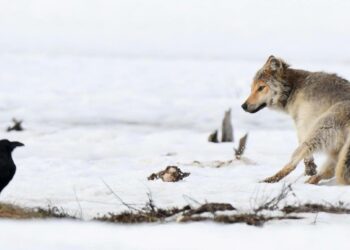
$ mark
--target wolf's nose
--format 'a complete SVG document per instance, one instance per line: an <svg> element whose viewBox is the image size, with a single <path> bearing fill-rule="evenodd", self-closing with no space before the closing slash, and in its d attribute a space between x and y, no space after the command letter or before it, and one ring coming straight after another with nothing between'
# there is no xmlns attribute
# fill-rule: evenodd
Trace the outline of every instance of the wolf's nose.
<svg viewBox="0 0 350 250"><path fill-rule="evenodd" d="M245 103L244 103L240 106L246 111L247 111L248 105Z"/></svg>

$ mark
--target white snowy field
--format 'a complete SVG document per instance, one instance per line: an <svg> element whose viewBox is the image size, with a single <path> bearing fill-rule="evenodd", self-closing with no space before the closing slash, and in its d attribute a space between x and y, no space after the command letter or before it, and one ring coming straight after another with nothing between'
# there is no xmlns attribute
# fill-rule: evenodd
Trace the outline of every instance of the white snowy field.
<svg viewBox="0 0 350 250"><path fill-rule="evenodd" d="M74 211L81 205L86 218L110 211L119 211L125 209L102 182L108 183L126 202L142 205L147 199L146 192L151 191L157 204L163 206L187 204L186 195L200 201L227 201L248 209L257 191L269 196L272 190L279 191L282 184L258 184L259 180L272 174L285 164L296 145L296 134L288 116L265 110L253 115L245 112L239 107L249 92L251 78L260 63L239 61L173 61L136 59L132 60L65 57L55 58L28 58L7 56L0 59L1 101L1 121L5 130L12 117L24 120L25 132L2 132L2 137L24 142L26 147L17 149L14 154L19 171L13 181L2 194L2 200L28 206L43 206L50 204ZM339 200L350 201L348 188L335 186L313 186L304 184L303 170L302 166L285 181L296 182L294 187L299 199L331 202ZM213 144L206 141L209 133L220 127L224 111L232 107L232 118L236 134L236 143ZM190 177L179 183L148 182L146 176L171 164L179 165L183 170L191 172ZM247 165L237 162L231 167L216 169L210 167L212 162L233 159L233 147L245 132L249 132L246 156L257 164ZM327 69L335 69L346 77L347 65L327 65ZM194 165L193 160L202 162L209 167L202 168Z"/></svg>
<svg viewBox="0 0 350 250"><path fill-rule="evenodd" d="M12 116L24 120L25 132L1 132L1 137L24 142L26 146L15 151L14 156L18 170L14 179L1 195L1 200L29 207L60 206L71 214L80 215L81 210L84 219L88 220L97 215L126 210L102 182L106 182L126 202L135 206L143 206L147 200L147 192L151 192L156 205L160 207L180 206L193 203L192 198L201 202L228 202L241 211L248 211L261 204L266 198L272 197L281 191L283 182L292 183L295 196L292 195L284 203L292 204L296 202L335 203L339 201L350 202L349 187L335 185L333 180L316 186L304 184L303 167L302 165L282 182L277 184L263 184L258 181L274 173L285 164L296 145L296 135L289 117L266 109L254 115L242 112L240 105L248 94L251 77L262 62L240 60L240 61L152 60L149 59L92 58L89 57L24 57L24 56L4 56L0 60L1 70L1 123L4 131ZM0 222L0 226L12 229L2 236L2 242L8 242L10 250L19 246L11 241L11 232L22 232L25 234L33 228L32 237L23 238L23 243L44 248L56 244L57 249L86 249L87 243L107 249L116 247L126 249L153 248L156 236L158 242L163 244L157 248L198 248L196 242L203 237L229 249L235 238L221 236L238 234L236 239L254 234L259 239L270 233L285 232L289 238L304 234L300 231L305 229L305 234L316 237L316 232L340 231L347 226L348 216L319 215L314 226L315 215L306 216L305 220L267 223L263 229L247 229L246 225L214 225L215 224L115 226L94 223L60 222ZM232 108L232 119L236 131L236 143L212 144L207 141L208 134L219 127L225 109ZM213 168L209 166L215 161L233 159L233 146L237 145L237 139L246 132L249 132L246 156L256 164L245 164L237 161L229 167ZM146 179L153 172L164 169L167 165L175 164L192 175L178 183L151 182ZM350 78L349 64L299 64L310 69L325 69L338 72L340 75ZM312 244L321 244L323 247L334 240L344 242L346 238L337 234ZM176 244L166 244L170 237L166 232L173 233L178 237L185 237L187 245L177 240ZM71 237L58 236L59 230L69 229ZM42 242L36 238L44 229L47 240ZM295 246L310 239L304 235ZM193 161L203 162L205 167L198 167ZM157 236L160 231L165 238L159 241ZM235 244L255 248L242 242ZM319 165L323 156L316 157ZM139 239L137 244L133 239L136 237ZM210 239L205 232L210 232Z"/></svg>
<svg viewBox="0 0 350 250"><path fill-rule="evenodd" d="M316 186L304 184L303 165L280 183L266 184L258 181L273 174L286 163L297 144L296 135L290 117L265 109L256 114L245 113L240 107L250 92L250 84L254 74L270 54L282 57L297 68L335 72L350 80L350 64L349 1L278 1L182 0L174 1L152 0L103 1L63 0L59 1L29 0L24 1L0 1L0 137L23 142L26 146L13 152L18 171L13 180L1 194L0 201L31 207L57 206L74 215L81 216L87 222L57 221L18 221L0 220L0 249L267 249L347 249L350 217L345 215L306 215L304 220L268 222L261 229L243 224L221 225L212 223L162 224L128 226L89 222L91 218L111 212L120 212L126 209L102 182L107 183L126 203L142 207L147 200L147 192L151 193L156 205L160 207L182 206L193 202L229 202L240 211L250 211L268 198L278 194L285 183L293 183L293 193L281 205L307 202L324 203L350 202L350 187L338 186L331 180ZM231 107L236 139L235 143L215 144L207 142L208 134L220 127L224 112ZM178 183L151 182L146 179L152 173L163 169L169 165L176 165L192 175ZM245 132L249 132L246 155L254 164L238 162L224 168L212 168L213 162L230 160L233 156L233 148ZM4 131L13 117L22 120L25 131L8 133ZM322 164L323 156L318 154L315 162ZM205 166L200 168L194 161L201 161Z"/></svg>
<svg viewBox="0 0 350 250"><path fill-rule="evenodd" d="M93 223L55 222L51 221L45 222L23 222L3 221L0 226L4 229L0 235L2 249L11 250L25 250L29 249L42 250L51 249L56 250L116 249L175 249L247 249L251 250L260 249L284 249L288 250L301 249L318 249L322 250L335 249L348 249L347 240L349 219L332 218L337 224L320 223L316 226L308 224L291 225L286 223L282 225L271 225L261 228L244 225L221 225L210 223L180 224L124 226Z"/></svg>

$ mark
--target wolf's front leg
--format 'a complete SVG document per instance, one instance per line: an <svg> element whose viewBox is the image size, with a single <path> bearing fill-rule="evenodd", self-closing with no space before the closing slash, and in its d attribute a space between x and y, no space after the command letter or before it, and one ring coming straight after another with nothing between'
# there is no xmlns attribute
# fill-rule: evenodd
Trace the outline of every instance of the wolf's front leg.
<svg viewBox="0 0 350 250"><path fill-rule="evenodd" d="M303 143L295 150L292 156L292 158L290 162L278 172L274 175L270 177L265 179L264 182L271 183L277 182L279 181L289 174L295 169L297 165L302 159L307 158L311 155L314 150L313 149L313 144Z"/></svg>
<svg viewBox="0 0 350 250"><path fill-rule="evenodd" d="M291 165L293 164L289 163L281 170L274 175L263 180L265 181L262 182L270 183L274 183L279 181L289 174L291 172L296 168L296 165Z"/></svg>

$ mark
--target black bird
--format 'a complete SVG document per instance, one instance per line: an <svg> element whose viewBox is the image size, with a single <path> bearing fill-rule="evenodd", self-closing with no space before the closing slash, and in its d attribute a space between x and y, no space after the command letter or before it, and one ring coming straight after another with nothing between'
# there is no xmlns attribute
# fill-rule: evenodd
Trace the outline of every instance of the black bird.
<svg viewBox="0 0 350 250"><path fill-rule="evenodd" d="M6 139L2 139L4 140L0 140L0 193L8 184L12 179L15 174L16 170L16 166L12 158L12 152L16 147L20 146L24 146L24 144L20 142L14 141L12 142Z"/></svg>

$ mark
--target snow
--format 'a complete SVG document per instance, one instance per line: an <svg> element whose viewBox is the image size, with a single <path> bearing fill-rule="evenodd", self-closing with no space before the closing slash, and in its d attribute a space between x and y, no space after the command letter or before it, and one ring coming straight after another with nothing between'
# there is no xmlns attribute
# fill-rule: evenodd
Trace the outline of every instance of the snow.
<svg viewBox="0 0 350 250"><path fill-rule="evenodd" d="M136 57L143 56L152 57L181 58L185 57L230 59L235 58L246 58L253 59L265 57L271 53L297 58L319 60L348 60L350 36L346 25L350 20L348 13L350 2L342 0L311 0L307 1L297 0L282 2L278 0L261 1L253 0L238 1L222 0L176 0L171 1L153 0L106 0L102 1L66 0L31 0L26 2L16 1L5 1L0 10L0 47L2 52L21 53L48 53L58 55L66 54L98 56L98 55Z"/></svg>
<svg viewBox="0 0 350 250"><path fill-rule="evenodd" d="M255 72L271 53L281 56L297 67L313 70L326 70L350 79L349 48L348 16L349 2L343 1L308 1L289 1L283 4L276 0L266 1L183 1L59 1L30 0L24 2L4 1L0 9L0 123L2 127L1 137L24 142L26 146L15 151L14 158L18 168L14 179L1 195L1 201L29 207L58 206L72 214L82 214L85 220L110 212L119 212L125 209L104 184L105 181L125 202L138 206L143 206L147 199L146 192L151 192L156 205L162 207L180 206L196 201L229 202L239 210L248 211L279 192L284 183L293 183L294 196L289 196L285 203L304 202L350 202L349 187L336 185L333 180L314 186L305 184L302 165L281 183L265 184L258 181L273 174L286 163L297 144L296 134L289 116L265 109L254 115L242 112L240 106L249 93L251 80ZM320 213L315 223L315 215L307 215L303 221L269 222L262 229L243 225L220 225L209 223L125 226L91 222L51 221L0 221L0 227L4 229L0 235L1 246L5 249L194 249L212 248L230 249L234 246L247 249L270 249L273 242L283 244L284 249L307 248L344 249L350 217L343 215L329 215ZM212 144L207 142L208 135L220 126L224 111L231 107L236 143ZM149 182L147 176L173 163L192 175L178 183ZM249 132L246 156L256 164L235 163L228 167L212 168L213 162L230 160L239 137ZM24 120L25 131L6 133L5 129L13 117ZM324 157L317 154L316 161L320 166ZM198 167L193 161L200 161L205 167Z"/></svg>
<svg viewBox="0 0 350 250"><path fill-rule="evenodd" d="M25 142L26 147L17 150L14 154L18 168L17 175L2 195L2 200L26 206L45 206L49 204L62 207L70 211L78 211L80 201L86 219L110 211L120 211L124 209L103 183L107 183L127 202L141 204L147 199L146 192L151 191L157 204L161 206L174 206L188 203L182 196L186 195L202 202L206 200L238 203L243 208L249 208L250 202L256 191L280 190L282 183L269 185L257 183L262 179L272 174L285 164L296 145L296 136L289 117L266 109L255 115L244 113L240 106L249 91L249 82L254 70L258 68L258 63L241 62L183 61L105 59L85 58L27 58L6 56L0 60L2 71L0 75L1 82L2 112L1 120L5 127L13 117L24 120L25 131L20 133L3 133L3 137ZM231 167L219 169L194 166L192 161L199 161L209 166L215 161L232 160L234 143L212 144L207 142L208 133L220 126L224 111L231 107L237 139L245 133L250 132L246 156L257 164L249 165L236 163ZM298 198L306 200L349 201L347 187L304 185L301 167L285 180L296 183L294 187ZM179 183L148 182L146 176L171 164L179 165L184 171L190 171L192 176ZM345 76L346 67L338 66L340 73L343 68ZM21 68L21 74L15 73ZM314 192L320 189L324 192Z"/></svg>
<svg viewBox="0 0 350 250"><path fill-rule="evenodd" d="M349 220L345 221L339 221L339 225L320 224L316 226L312 225L269 225L263 228L252 227L245 225L221 225L210 223L181 224L125 226L95 223L56 222L52 221L40 222L16 222L4 221L1 225L6 228L0 236L3 248L8 250L19 249L29 249L29 246L35 246L35 250L56 249L74 250L87 249L200 249L257 249L257 245L261 249L312 249L316 247L321 250L332 249L348 249L347 237ZM19 235L21 235L21 240L17 241Z"/></svg>

